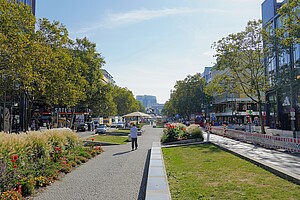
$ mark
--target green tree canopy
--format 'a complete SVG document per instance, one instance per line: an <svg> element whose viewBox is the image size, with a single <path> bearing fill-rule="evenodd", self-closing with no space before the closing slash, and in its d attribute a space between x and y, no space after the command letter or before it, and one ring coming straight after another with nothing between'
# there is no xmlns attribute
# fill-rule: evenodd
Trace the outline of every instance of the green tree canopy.
<svg viewBox="0 0 300 200"><path fill-rule="evenodd" d="M221 91L212 89L222 87L224 91L228 91L228 88L235 91L239 91L244 94L257 103L260 116L260 123L262 128L262 132L265 133L264 127L264 123L262 115L262 104L264 100L264 93L268 88L267 78L265 74L264 62L265 56L272 55L267 48L263 46L263 40L264 32L261 21L249 21L245 30L236 34L231 34L214 43L213 48L217 51L215 56L217 61L216 69L224 72L213 82L208 87L212 88L206 91Z"/></svg>
<svg viewBox="0 0 300 200"><path fill-rule="evenodd" d="M0 72L1 80L0 78L1 89L0 93L3 95L4 93L12 95L20 93L25 90L27 91L31 89L31 82L36 78L30 74L33 72L32 67L31 53L34 51L32 38L34 37L35 17L33 16L29 7L23 4L11 3L6 0L0 0Z"/></svg>
<svg viewBox="0 0 300 200"><path fill-rule="evenodd" d="M177 81L174 87L174 90L169 101L165 104L164 109L164 113L170 115L178 114L183 117L189 119L191 114L200 113L204 107L204 105L208 102L208 98L206 94L204 93L205 81L201 76L200 74L196 74L192 76L188 75L184 80L181 80Z"/></svg>
<svg viewBox="0 0 300 200"><path fill-rule="evenodd" d="M72 53L71 49L72 47L72 40L69 39L67 29L56 20L52 23L45 19L40 19L37 28L35 42L40 47L40 52L43 52L44 57L38 57L42 55L37 55L35 62L37 63L34 70L36 76L40 78L39 82L34 83L39 86L44 85L45 90L43 91L41 96L49 106L60 105L60 106L73 107L80 101L86 98L85 89L87 82L84 76L79 72L86 70L86 65Z"/></svg>
<svg viewBox="0 0 300 200"><path fill-rule="evenodd" d="M140 106L139 102L135 99L133 94L132 91L128 90L127 88L123 88L118 86L114 86L114 101L117 107L117 114L120 116L133 112L138 111L140 110Z"/></svg>
<svg viewBox="0 0 300 200"><path fill-rule="evenodd" d="M145 113L146 111L145 107L142 105L142 102L138 101L137 102L139 106L139 111Z"/></svg>
<svg viewBox="0 0 300 200"><path fill-rule="evenodd" d="M108 84L106 85L102 85L95 94L89 103L90 103L90 108L93 112L93 115L96 116L112 116L117 115L117 106L114 101L113 90L113 86Z"/></svg>

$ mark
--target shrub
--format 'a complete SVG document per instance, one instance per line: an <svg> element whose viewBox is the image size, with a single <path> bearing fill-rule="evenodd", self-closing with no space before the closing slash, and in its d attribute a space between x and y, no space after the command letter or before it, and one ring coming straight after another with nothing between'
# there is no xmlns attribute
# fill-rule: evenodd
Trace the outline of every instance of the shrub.
<svg viewBox="0 0 300 200"><path fill-rule="evenodd" d="M161 142L164 143L176 141L180 138L184 136L185 135L185 131L186 127L184 124L179 123L176 123L168 125L166 129L164 129L164 133L161 139Z"/></svg>
<svg viewBox="0 0 300 200"><path fill-rule="evenodd" d="M201 128L197 125L193 124L187 127L183 124L179 123L175 123L167 125L167 128L162 132L164 132L161 138L161 142L163 143L172 142L180 140L190 139L199 138L203 141L203 134Z"/></svg>
<svg viewBox="0 0 300 200"><path fill-rule="evenodd" d="M192 138L199 138L203 140L204 139L203 134L201 129L198 125L194 124L190 125L189 128L188 126L186 130L188 134L189 133L191 137Z"/></svg>
<svg viewBox="0 0 300 200"><path fill-rule="evenodd" d="M44 187L50 184L60 176L61 172L68 173L78 164L86 162L91 157L91 153L95 156L103 151L102 147L85 148L82 141L75 132L65 129L67 130L51 130L43 132L32 132L17 134L12 134L0 133L0 199L22 199L21 195L28 196L32 194L35 188Z"/></svg>
<svg viewBox="0 0 300 200"><path fill-rule="evenodd" d="M163 135L161 139L161 142L164 143L175 141L176 141L178 137L178 133L175 129L171 128L167 128L169 129L165 129Z"/></svg>

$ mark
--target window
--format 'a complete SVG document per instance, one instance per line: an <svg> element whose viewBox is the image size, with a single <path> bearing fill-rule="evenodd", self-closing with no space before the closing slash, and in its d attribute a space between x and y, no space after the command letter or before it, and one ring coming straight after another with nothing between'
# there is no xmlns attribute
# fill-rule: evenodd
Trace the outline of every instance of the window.
<svg viewBox="0 0 300 200"><path fill-rule="evenodd" d="M294 48L295 46L294 53L294 59L295 61L299 60L300 56L300 44L295 44Z"/></svg>

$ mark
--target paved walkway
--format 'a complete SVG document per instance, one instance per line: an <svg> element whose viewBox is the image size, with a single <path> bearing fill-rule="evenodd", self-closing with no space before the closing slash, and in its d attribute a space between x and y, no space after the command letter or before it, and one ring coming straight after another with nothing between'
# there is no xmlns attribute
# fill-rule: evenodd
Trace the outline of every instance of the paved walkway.
<svg viewBox="0 0 300 200"><path fill-rule="evenodd" d="M241 156L254 162L269 170L270 170L277 174L283 176L281 177L286 177L299 184L300 184L300 154L292 153L276 150L268 149L250 144L223 137L214 134L210 134L210 141ZM205 140L207 136L205 132Z"/></svg>
<svg viewBox="0 0 300 200"><path fill-rule="evenodd" d="M138 137L139 148L135 151L131 151L131 143L123 145L109 146L103 146L105 152L90 160L73 171L60 180L47 187L45 191L37 195L34 199L37 200L91 200L95 199L100 200L142 200L145 198L146 184L148 172L150 150L153 142L159 142L162 133L162 129L157 129L150 126L145 126L145 130L142 136Z"/></svg>
<svg viewBox="0 0 300 200"><path fill-rule="evenodd" d="M68 174L61 180L54 183L46 188L45 191L35 196L34 200L91 200L96 199L105 200L109 199L120 200L144 200L145 196L149 164L150 151L152 142L159 142L162 134L162 129L153 128L146 125L144 134L138 138L139 148L135 151L131 151L130 143L125 145L107 146L104 147L105 152L87 162ZM210 133L210 141L241 156L253 161L268 169L274 170L290 177L294 177L296 180L300 180L300 155L274 150L267 149L216 135ZM205 132L204 135L206 140L207 136Z"/></svg>

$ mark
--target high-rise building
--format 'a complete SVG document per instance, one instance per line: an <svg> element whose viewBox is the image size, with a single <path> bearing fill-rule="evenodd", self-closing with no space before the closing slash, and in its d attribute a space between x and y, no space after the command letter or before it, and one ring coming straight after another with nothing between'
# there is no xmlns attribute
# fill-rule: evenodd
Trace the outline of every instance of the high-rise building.
<svg viewBox="0 0 300 200"><path fill-rule="evenodd" d="M204 70L203 74L202 72L202 76L205 80L207 84L208 83L212 80L212 70L211 72L212 67L205 67Z"/></svg>
<svg viewBox="0 0 300 200"><path fill-rule="evenodd" d="M152 106L157 104L157 101L155 96L147 95L137 95L136 98L136 100L140 101L145 108L147 109L152 107Z"/></svg>
<svg viewBox="0 0 300 200"><path fill-rule="evenodd" d="M274 57L266 62L266 71L270 88L266 93L266 122L270 127L296 131L300 130L300 112L299 114L300 106L300 44L294 44L283 51L274 51ZM279 16L278 9L288 1L286 0L282 1L274 0L265 0L262 4L262 15L263 27L273 35L276 29L282 27L282 16Z"/></svg>

